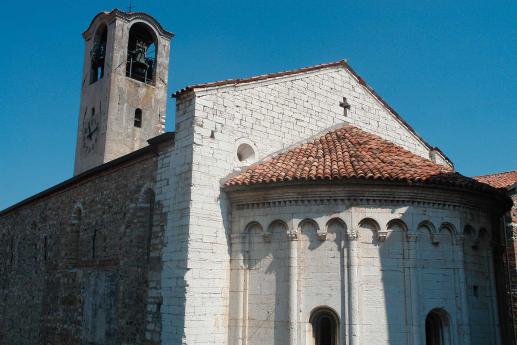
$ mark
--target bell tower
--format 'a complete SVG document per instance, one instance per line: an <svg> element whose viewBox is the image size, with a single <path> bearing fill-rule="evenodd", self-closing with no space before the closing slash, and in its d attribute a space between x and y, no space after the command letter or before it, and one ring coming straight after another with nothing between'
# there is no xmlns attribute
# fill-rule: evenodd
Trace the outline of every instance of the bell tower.
<svg viewBox="0 0 517 345"><path fill-rule="evenodd" d="M174 35L167 31L152 17L144 13L131 12L127 13L116 9L108 13L103 11L97 15L83 34L85 42L84 61L74 174L75 175L129 153L147 145L147 140L164 132L165 122L170 41Z"/></svg>

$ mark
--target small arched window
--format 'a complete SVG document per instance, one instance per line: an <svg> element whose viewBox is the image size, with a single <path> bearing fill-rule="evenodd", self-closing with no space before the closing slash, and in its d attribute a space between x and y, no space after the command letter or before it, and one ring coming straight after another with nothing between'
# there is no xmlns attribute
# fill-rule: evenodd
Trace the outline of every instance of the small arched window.
<svg viewBox="0 0 517 345"><path fill-rule="evenodd" d="M147 228L147 234L146 253L146 257L149 262L151 251L152 238L153 222L154 212L155 200L155 196L153 191L149 189L146 193L145 201L147 206L146 215L147 224L145 224Z"/></svg>
<svg viewBox="0 0 517 345"><path fill-rule="evenodd" d="M312 327L313 341L314 345L338 345L338 337L339 319L336 313L332 310L328 308L319 308L312 312L310 320Z"/></svg>
<svg viewBox="0 0 517 345"><path fill-rule="evenodd" d="M138 107L135 111L134 122L134 127L141 128L142 126L142 110L139 108Z"/></svg>
<svg viewBox="0 0 517 345"><path fill-rule="evenodd" d="M137 212L137 218L139 221L138 227L141 230L135 231L135 235L138 232L145 237L145 242L141 242L144 246L141 247L142 251L141 252L143 255L145 252L145 256L148 262L152 254L151 253L152 236L153 226L153 222L155 202L155 193L151 187L146 187L139 196Z"/></svg>
<svg viewBox="0 0 517 345"><path fill-rule="evenodd" d="M44 256L44 262L47 262L48 256L48 238L45 234L44 239L44 253L43 258Z"/></svg>
<svg viewBox="0 0 517 345"><path fill-rule="evenodd" d="M72 224L78 224L81 222L82 216L82 208L79 206L75 206L72 212L71 221Z"/></svg>
<svg viewBox="0 0 517 345"><path fill-rule="evenodd" d="M97 30L94 38L93 45L90 51L90 63L91 67L90 76L90 83L93 83L100 79L104 76L105 60L106 52L107 32L107 28L106 24L102 24Z"/></svg>
<svg viewBox="0 0 517 345"><path fill-rule="evenodd" d="M449 318L447 313L444 310L438 309L433 310L427 315L425 323L426 345L450 345Z"/></svg>
<svg viewBox="0 0 517 345"><path fill-rule="evenodd" d="M65 255L69 258L79 258L80 246L80 235L83 212L82 206L78 202L75 206L72 212L71 221L71 225L70 229L73 237L73 245L68 247Z"/></svg>
<svg viewBox="0 0 517 345"><path fill-rule="evenodd" d="M9 259L10 267L12 267L14 262L15 245L15 241L14 237L11 237L10 246L10 255Z"/></svg>
<svg viewBox="0 0 517 345"><path fill-rule="evenodd" d="M154 33L150 27L143 23L136 23L131 26L129 33L129 37L127 55L127 59L126 76L139 81L150 84L154 83L156 64L156 42Z"/></svg>

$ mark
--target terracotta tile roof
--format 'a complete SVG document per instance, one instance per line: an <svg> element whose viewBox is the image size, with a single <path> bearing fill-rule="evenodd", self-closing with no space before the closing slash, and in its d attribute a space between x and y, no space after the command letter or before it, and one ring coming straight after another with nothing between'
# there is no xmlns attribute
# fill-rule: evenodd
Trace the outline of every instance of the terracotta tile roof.
<svg viewBox="0 0 517 345"><path fill-rule="evenodd" d="M517 170L512 171L493 174L478 176L472 177L476 180L490 185L496 188L505 188L509 187L517 182Z"/></svg>
<svg viewBox="0 0 517 345"><path fill-rule="evenodd" d="M453 186L482 191L496 191L494 188L453 171L451 167L436 164L380 137L350 125L346 125L325 134L312 141L290 149L269 159L251 166L236 176L231 177L225 182L224 187L278 183L302 182L330 180L361 179L395 181L413 183L426 183Z"/></svg>
<svg viewBox="0 0 517 345"><path fill-rule="evenodd" d="M361 85L362 85L385 107L419 140L429 149L437 151L442 157L452 165L452 161L437 147L431 145L427 142L403 119L401 115L396 112L371 86L350 66L346 60L340 60L333 62L325 63L296 69L278 72L260 75L246 78L236 79L230 79L212 82L196 84L187 86L173 93L171 97L178 97L183 94L191 91L195 89L199 89L229 85L235 85L259 81L274 78L303 73L321 69L340 66L344 68L354 76Z"/></svg>

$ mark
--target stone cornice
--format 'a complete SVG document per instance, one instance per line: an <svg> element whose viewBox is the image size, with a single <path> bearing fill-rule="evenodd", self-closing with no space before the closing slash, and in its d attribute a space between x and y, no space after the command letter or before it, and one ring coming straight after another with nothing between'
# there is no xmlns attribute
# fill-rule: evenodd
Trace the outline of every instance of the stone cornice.
<svg viewBox="0 0 517 345"><path fill-rule="evenodd" d="M115 9L110 12L101 12L96 15L91 22L87 29L83 32L83 36L86 40L93 34L94 28L94 24L98 19L102 18L106 18L106 21L109 23L116 19L120 19L126 22L136 20L140 20L144 21L153 26L157 33L164 38L171 39L174 35L173 33L168 31L164 29L158 21L153 17L148 14L141 12L132 12L128 13Z"/></svg>
<svg viewBox="0 0 517 345"><path fill-rule="evenodd" d="M498 212L502 202L494 198L489 198L485 195L453 189L444 189L435 187L419 186L404 186L369 183L353 183L346 185L290 185L273 187L266 189L256 189L228 192L231 203L237 210L252 209L329 205L344 205L348 207L375 205L406 206L414 206L463 210L475 210L479 211Z"/></svg>

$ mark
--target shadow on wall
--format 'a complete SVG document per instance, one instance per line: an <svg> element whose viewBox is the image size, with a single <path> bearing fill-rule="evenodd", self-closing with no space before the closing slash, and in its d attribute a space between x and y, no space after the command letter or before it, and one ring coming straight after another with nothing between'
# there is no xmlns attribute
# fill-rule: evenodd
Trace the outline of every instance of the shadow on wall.
<svg viewBox="0 0 517 345"><path fill-rule="evenodd" d="M245 285L248 290L247 299L247 315L243 315L248 321L247 333L242 335L252 343L274 338L274 344L288 344L288 292L289 286L288 259L287 225L282 221L278 220L271 223L265 233L260 224L256 223L249 224L247 231L247 240L244 244L244 261L247 268L244 279Z"/></svg>
<svg viewBox="0 0 517 345"><path fill-rule="evenodd" d="M476 230L469 225L461 232L452 223L444 222L436 226L428 219L413 221L410 229L404 220L416 218L415 214L398 213L398 218L380 224L374 218L365 218L349 228L341 218L333 218L321 227L314 219L305 219L299 222L293 219L271 221L266 231L258 222L249 223L242 238L242 251L244 266L242 279L243 283L242 319L247 320L247 326L243 326L242 335L251 344L271 343L276 344L289 344L289 249L289 224L295 223L298 235L297 248L297 304L298 340L308 344L315 343L311 313L324 307L341 317L334 337L342 344L348 343L352 337L359 337L364 344L455 344L469 336L469 344L490 345L496 337L497 313L492 255L490 249L491 235L483 228ZM356 264L357 275L352 274Z"/></svg>
<svg viewBox="0 0 517 345"><path fill-rule="evenodd" d="M360 222L359 235L361 254L361 294L362 314L369 316L373 323L363 321L363 341L369 342L382 339L384 343L419 343L433 345L456 344L466 337L469 344L493 344L498 336L495 332L497 321L497 313L494 293L495 289L490 251L490 238L486 230L481 229L474 234L469 232L469 225L465 230L465 241L461 233L452 224L445 222L436 227L430 220L420 221L414 230L408 228L402 219L388 222L385 235L375 220L367 219ZM371 302L376 301L385 309L376 311ZM372 266L380 269L369 270ZM379 301L378 294L384 295ZM382 285L382 292L377 288Z"/></svg>
<svg viewBox="0 0 517 345"><path fill-rule="evenodd" d="M300 267L298 273L299 291L303 291L300 297L300 332L299 337L302 341L307 338L304 343L310 344L317 343L325 344L329 342L333 344L337 341L340 345L345 343L347 326L343 325L347 318L347 308L346 291L347 275L345 255L348 248L345 240L346 225L339 217L328 220L322 230L318 223L311 219L305 219L301 221L298 227L300 235L298 250L298 263Z"/></svg>

